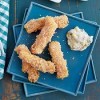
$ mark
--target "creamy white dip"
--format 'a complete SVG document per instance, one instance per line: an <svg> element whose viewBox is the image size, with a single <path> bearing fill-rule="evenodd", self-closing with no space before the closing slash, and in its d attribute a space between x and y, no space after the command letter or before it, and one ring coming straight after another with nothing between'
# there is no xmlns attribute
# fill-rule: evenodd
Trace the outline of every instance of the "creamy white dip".
<svg viewBox="0 0 100 100"><path fill-rule="evenodd" d="M83 51L84 50L91 44L93 40L93 36L89 36L87 32L86 33L84 29L80 29L79 27L75 27L75 28L70 30L69 32L68 30L67 36L66 34L68 41L68 45L70 46L71 50L79 51Z"/></svg>

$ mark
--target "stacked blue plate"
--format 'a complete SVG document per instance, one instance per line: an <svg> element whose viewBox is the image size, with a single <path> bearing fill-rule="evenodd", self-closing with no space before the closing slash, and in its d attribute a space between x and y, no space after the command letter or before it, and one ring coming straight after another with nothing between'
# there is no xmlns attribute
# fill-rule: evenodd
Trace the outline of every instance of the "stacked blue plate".
<svg viewBox="0 0 100 100"><path fill-rule="evenodd" d="M18 82L23 83L24 88L26 96L28 97L42 94L47 93L58 91L64 92L72 95L77 96L77 94L84 94L86 84L89 84L97 81L92 58L92 54L93 48L95 44L99 31L99 25L98 25L94 22L92 22L84 20L83 13L81 12L76 13L72 14L67 14L63 12L50 8L47 7L33 2L30 5L29 9L26 9L25 12L23 19L23 23L22 24L14 25L13 27L13 31L15 39L16 45L17 46L20 44L24 44L28 46L29 48L32 44L32 43L35 39L36 34L28 35L23 27L25 23L31 19L35 19L49 15L50 16L58 16L64 14L66 14L68 17L70 22L68 27L62 30L58 29L57 30L57 34L54 35L52 39L52 40L56 40L59 41L62 47L62 50L65 56L68 55L63 57L68 60L69 77L63 80L60 80L55 77L55 75L40 73L40 77L37 83L31 83L28 81L27 74L23 73L21 69L21 61L18 57L18 55L14 52L13 52L7 71L8 73L12 74L12 80ZM80 28L85 29L88 33L94 37L93 42L86 50L81 52L77 52L70 50L68 45L67 44L63 43L62 38L66 40L66 36L65 36L67 31L75 27L75 26L79 26ZM48 52L46 49L45 53L40 55L40 57L42 57L46 59L50 59L50 55L49 57ZM56 38L59 36L62 37L60 38ZM67 45L67 49L64 48ZM69 52L66 54L66 50ZM75 59L73 60L72 58L74 57ZM63 33L63 35L60 34Z"/></svg>

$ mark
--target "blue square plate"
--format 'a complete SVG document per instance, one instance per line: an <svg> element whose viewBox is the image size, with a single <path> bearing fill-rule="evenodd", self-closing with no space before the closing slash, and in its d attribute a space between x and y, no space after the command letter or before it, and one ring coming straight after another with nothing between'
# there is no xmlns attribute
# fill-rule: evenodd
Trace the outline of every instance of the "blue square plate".
<svg viewBox="0 0 100 100"><path fill-rule="evenodd" d="M85 83L87 84L92 83L97 81L95 72L94 67L93 61L91 56L91 61L90 59L91 63L91 64L89 68L89 74L87 71L88 76L87 77L87 81ZM13 29L14 34L15 42L17 42L17 38L18 39L21 28L22 25L20 24L16 25L15 26L14 24ZM77 17L80 18L84 19L83 12L79 12L71 14L72 15ZM24 22L24 20L28 10L28 8L26 8L25 11L23 19ZM98 23L90 21L88 21L96 24ZM19 32L16 32L16 28L17 30ZM31 83L30 82L30 84L31 84Z"/></svg>
<svg viewBox="0 0 100 100"><path fill-rule="evenodd" d="M97 81L96 75L94 67L93 59L92 58L90 62L90 66L87 76L88 76L86 80L86 84L88 84L93 83ZM91 69L91 70L90 71L90 69Z"/></svg>
<svg viewBox="0 0 100 100"><path fill-rule="evenodd" d="M15 76L13 74L12 80L18 82L24 83L28 83L29 84L24 84L25 91L26 97L38 95L46 93L58 91L56 90L52 90L48 88L48 91L47 88L48 87L41 87L41 85L38 85L38 86L29 82L27 79L19 78L21 77ZM21 24L17 25L14 25L13 27L13 31L15 39L15 42L17 42L17 38L18 39L21 28ZM87 72L86 70L85 76L82 81L80 88L78 92L80 94L81 92L82 94L85 88L85 83L88 70ZM82 12L80 12L76 13L72 14L72 15L77 17L82 18L83 14ZM29 90L32 88L34 90ZM46 89L42 89L45 88L46 88ZM35 87L35 91L34 89Z"/></svg>
<svg viewBox="0 0 100 100"><path fill-rule="evenodd" d="M14 32L13 33L14 33L15 41L17 41L18 37L19 37L19 34L21 29L21 24L18 25L15 25L13 26L13 30ZM88 74L88 71L87 70L82 81L82 83L81 83L80 89L79 89L78 93L82 93L83 94L85 89L85 83L86 83L86 75L88 77L87 74ZM20 78L18 76L15 76L13 75L12 79L13 81L21 82L21 83L29 83L29 84L34 85L27 80L26 79ZM93 82L96 81L95 78L93 76L95 76L95 75L93 75L94 73L92 72L92 67L91 66L89 66L89 69L90 71L89 71L89 75L91 80L89 80L89 82ZM82 12L74 13L74 14L72 14L73 16L79 17L79 18L83 18L83 13ZM26 86L26 90L27 90L27 84L23 86ZM92 59L89 61L92 62ZM41 94L40 92L38 92L38 95L39 93ZM27 93L30 93L27 91ZM34 94L34 91L33 91L33 94ZM38 89L39 87L37 87ZM92 76L92 79L91 76ZM91 74L92 73L92 75ZM33 87L34 88L34 86ZM44 91L43 92L44 93ZM27 10L26 10L27 11ZM89 78L88 78L89 79ZM35 85L35 84L34 84ZM32 86L31 86L32 87ZM40 89L41 90L41 89ZM49 90L49 89L48 89ZM45 91L46 92L46 91ZM32 95L32 94L31 95Z"/></svg>
<svg viewBox="0 0 100 100"><path fill-rule="evenodd" d="M47 86L51 88L59 90L73 95L77 95L77 93L79 89L83 77L88 64L89 59L93 49L97 36L99 32L99 26L86 21L79 18L74 17L68 14L67 14L70 23L68 27L64 29L57 29L57 35L56 33L52 39L60 42L62 46L62 50L64 54L64 58L68 60L68 68L70 73L69 77L64 79L64 80L57 79L55 75L41 73L40 77L37 83ZM46 15L55 16L59 15L64 14L66 14L60 11L55 10L32 2L29 8L28 13L22 26L21 32L18 40L16 46L20 44L26 44L29 48L32 44L34 40L35 42L35 36L38 34L34 34L28 35L23 27L26 22L33 18L39 18L41 13L42 16L48 16ZM93 42L87 49L82 52L77 52L70 50L69 46L67 45L67 41L66 43L61 40L66 40L66 32L71 29L77 26L78 26L81 28L86 30L89 34L94 36ZM18 57L18 56L14 51L13 54L11 58L11 60L8 67L8 72L12 73L12 74L27 78L27 75L23 73L22 74L21 67L21 61ZM49 56L48 52L46 48L44 56L42 53L40 56L46 59L50 59L50 54ZM73 56L76 59L72 60ZM57 36L60 36L60 38L57 38ZM68 51L68 53L65 52ZM64 34L61 34L62 33Z"/></svg>
<svg viewBox="0 0 100 100"><path fill-rule="evenodd" d="M38 87L37 89L38 86L34 86L30 84L23 84L24 86L25 93L26 97L34 96L44 94L54 92L58 90L47 89L49 88L44 88L39 86L39 89Z"/></svg>
<svg viewBox="0 0 100 100"><path fill-rule="evenodd" d="M87 72L88 73L88 76L87 76L87 81L86 81L86 84L93 83L93 82L96 82L98 80L96 79L96 74L95 75L94 64L93 64L92 56L90 61L91 61L91 64L89 68L89 73ZM14 38L15 38L15 42L17 42L17 40L19 36L19 33L20 33L21 28L22 24L18 24L13 26ZM70 14L79 18L81 18L84 19L83 12L77 12L77 13ZM25 9L24 17L23 17L23 22L28 10L27 8ZM96 22L92 22L92 23L98 24ZM90 21L91 22L91 21ZM17 32L16 32L17 31ZM93 68L92 67L93 67ZM30 83L31 84L31 83Z"/></svg>
<svg viewBox="0 0 100 100"><path fill-rule="evenodd" d="M13 74L12 80L18 82L23 83L27 83L29 84L24 84L25 92L26 97L28 97L42 94L47 93L55 92L56 90L47 89L49 90L46 89L42 89L46 87L42 87L38 85L38 86L34 84L34 85L27 80L28 79L21 78L17 76L14 76ZM96 78L93 62L91 57L90 63L87 69L81 84L78 92L79 94L83 94L85 90L85 84L96 82ZM17 38L18 39L21 28L21 24L17 25L14 25L13 29L14 33L13 31L15 39L17 42ZM83 13L82 12L78 12L78 13L71 14L74 16L81 18L83 18ZM88 70L89 67L89 72ZM86 80L87 78L87 82ZM16 31L17 30L19 31Z"/></svg>

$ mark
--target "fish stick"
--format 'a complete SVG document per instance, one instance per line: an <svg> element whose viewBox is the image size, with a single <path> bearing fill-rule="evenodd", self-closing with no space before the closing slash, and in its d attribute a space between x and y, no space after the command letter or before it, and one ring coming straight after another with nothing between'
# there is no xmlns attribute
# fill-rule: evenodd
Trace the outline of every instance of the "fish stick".
<svg viewBox="0 0 100 100"><path fill-rule="evenodd" d="M40 74L39 73L38 71L29 64L23 61L22 62L22 70L23 72L28 74L28 80L31 82L35 82L33 83L37 82L38 79Z"/></svg>
<svg viewBox="0 0 100 100"><path fill-rule="evenodd" d="M45 18L47 17L41 17L43 18L35 19L37 20L33 19L27 22L24 26L25 30L26 28L27 33L29 33L29 34L33 32L37 32L35 31L40 30L44 27L45 23ZM68 24L69 23L68 18L66 15L63 15L59 16L53 17L56 24L57 24L57 28L65 28Z"/></svg>
<svg viewBox="0 0 100 100"><path fill-rule="evenodd" d="M15 48L15 50L17 53L18 55L19 53L19 58L23 61L29 64L34 68L37 70L41 71L45 73L47 72L53 74L55 71L55 67L54 63L50 62L52 61L47 61L42 58L39 57L35 55L32 55L31 53L27 47L28 46L23 45L19 45L19 46Z"/></svg>
<svg viewBox="0 0 100 100"><path fill-rule="evenodd" d="M59 42L55 41L54 41L50 43L49 46L49 51L52 58L52 61L55 65L56 66L57 78L61 78L62 79L66 77L68 77L68 70L66 66L67 64L66 60L63 58L63 52L61 50L61 46Z"/></svg>
<svg viewBox="0 0 100 100"><path fill-rule="evenodd" d="M35 41L31 47L31 52L34 54L41 54L46 46L51 40L51 39L54 34L56 29L57 29L57 25L52 17L46 17L45 20L45 24L40 33L37 37Z"/></svg>

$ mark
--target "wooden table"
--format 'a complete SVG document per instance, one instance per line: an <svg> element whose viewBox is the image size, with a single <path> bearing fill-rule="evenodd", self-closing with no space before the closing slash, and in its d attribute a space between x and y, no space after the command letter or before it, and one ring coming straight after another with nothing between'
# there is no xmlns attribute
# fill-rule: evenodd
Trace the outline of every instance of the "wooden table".
<svg viewBox="0 0 100 100"><path fill-rule="evenodd" d="M95 21L99 24L100 24L100 0L90 0L87 2L83 2L76 0L61 0L63 1L59 4L57 4L50 2L48 1L50 0L11 0L10 3L10 23L9 27L8 42L7 56L6 65L6 69L8 64L8 63L10 59L14 46L14 37L12 31L12 26L15 24L21 23L22 21L23 15L26 7L28 7L31 1L37 2L44 5L60 10L64 12L69 13L80 12L78 11L84 12L85 19L86 19L90 20ZM55 100L100 100L100 36L99 34L98 39L95 48L93 52L93 58L96 72L98 81L97 83L91 84L87 86L86 85L86 90L84 95L79 95L76 97L69 95L65 93L59 92L51 93L37 96L28 98L25 97L22 84L16 83L11 80L11 75L7 74L7 72L4 76L4 79L0 81L0 100L52 100L50 99Z"/></svg>

